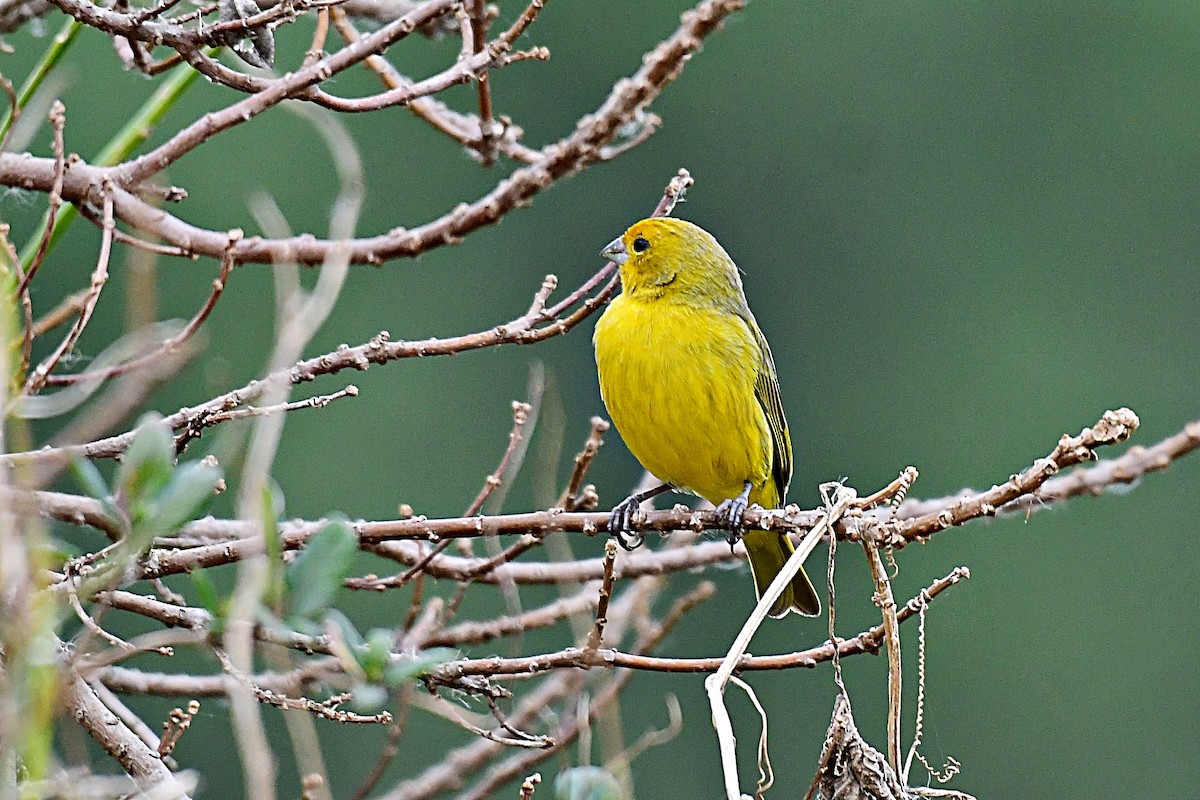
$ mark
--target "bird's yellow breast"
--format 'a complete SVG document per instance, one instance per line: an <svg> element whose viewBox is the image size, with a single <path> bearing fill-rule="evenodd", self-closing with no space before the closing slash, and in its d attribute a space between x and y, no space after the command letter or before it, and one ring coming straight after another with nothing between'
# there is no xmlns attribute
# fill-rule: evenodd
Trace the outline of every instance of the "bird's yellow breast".
<svg viewBox="0 0 1200 800"><path fill-rule="evenodd" d="M762 359L755 337L743 319L731 312L621 295L608 308L596 325L594 340L601 392L610 416L633 455L657 478L717 503L740 493L746 480L752 483L751 501L772 507L779 501L770 475L772 455L769 427L753 388Z"/></svg>

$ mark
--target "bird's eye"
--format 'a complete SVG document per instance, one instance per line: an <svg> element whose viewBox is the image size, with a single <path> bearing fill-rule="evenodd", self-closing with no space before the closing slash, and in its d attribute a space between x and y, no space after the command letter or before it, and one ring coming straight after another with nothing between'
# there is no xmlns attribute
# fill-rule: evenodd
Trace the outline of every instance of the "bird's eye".
<svg viewBox="0 0 1200 800"><path fill-rule="evenodd" d="M639 236L633 241L633 248L635 252L640 253L646 251L650 246L650 242L643 237Z"/></svg>

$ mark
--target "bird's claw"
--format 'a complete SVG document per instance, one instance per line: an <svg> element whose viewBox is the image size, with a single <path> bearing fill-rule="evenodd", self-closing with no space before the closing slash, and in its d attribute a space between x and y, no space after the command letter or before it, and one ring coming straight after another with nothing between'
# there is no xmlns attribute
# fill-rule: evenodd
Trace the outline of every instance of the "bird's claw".
<svg viewBox="0 0 1200 800"><path fill-rule="evenodd" d="M727 529L727 539L732 551L737 542L741 540L744 515L748 507L748 501L740 496L723 500L716 509L717 518Z"/></svg>
<svg viewBox="0 0 1200 800"><path fill-rule="evenodd" d="M627 498L612 509L609 520L608 529L610 535L614 536L621 547L627 551L631 551L644 544L644 536L641 532L632 530L634 514L639 510L640 504L636 497L631 496Z"/></svg>

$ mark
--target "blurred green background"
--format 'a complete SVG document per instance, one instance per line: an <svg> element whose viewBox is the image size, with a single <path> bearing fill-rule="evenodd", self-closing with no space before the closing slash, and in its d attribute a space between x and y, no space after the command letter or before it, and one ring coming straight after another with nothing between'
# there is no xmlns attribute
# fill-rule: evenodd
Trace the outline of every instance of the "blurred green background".
<svg viewBox="0 0 1200 800"><path fill-rule="evenodd" d="M336 311L306 353L364 341L382 329L408 339L480 330L520 315L546 272L570 289L597 269L599 248L654 206L667 179L685 165L698 182L677 214L712 230L744 270L748 298L774 349L798 462L790 500L813 506L819 482L842 477L870 491L911 463L922 471L912 496L931 497L1002 481L1111 408L1128 404L1143 420L1134 443L1151 444L1197 416L1197 310L1200 306L1200 7L1193 3L995 2L803 3L757 0L714 36L652 109L666 120L661 132L626 156L560 183L497 225L415 260L355 268ZM1183 796L1200 781L1200 635L1194 603L1198 461L1194 456L1129 491L1075 501L1028 518L974 523L898 554L897 594L905 599L961 563L973 577L934 604L929 621L926 754L935 765L951 754L964 765L955 785L980 797ZM401 501L430 516L459 514L501 452L510 425L510 400L524 398L531 364L541 363L550 382L526 469L504 505L510 511L542 505L601 408L587 324L545 344L394 364L300 388L303 396L357 383L362 396L290 416L275 470L291 516L393 517ZM537 147L564 134L675 25L683 3L556 0L521 43L549 46L553 59L492 73L496 102ZM279 108L210 142L172 168L168 180L190 191L178 214L198 224L258 232L246 205L253 192L271 192L295 229L324 233L335 178L330 157L308 122ZM360 145L369 180L363 234L422 223L488 190L508 167L484 170L401 108L343 119ZM640 797L718 796L721 772L700 676L636 675L624 700L623 723L631 739L666 722L664 694L680 696L684 733L634 764ZM261 374L273 327L269 267L241 267L207 325L208 353L153 401L163 412L199 402ZM749 676L769 712L777 797L800 796L809 784L832 708L833 680L828 668ZM155 84L122 68L101 34L85 29L66 64L67 148L87 158L101 148ZM712 572L722 591L666 641L666 654L723 654L751 605L745 568ZM223 704L208 700L176 756L206 776L200 798L241 791ZM99 233L78 224L35 282L34 305L43 310L88 280ZM334 796L346 796L373 762L385 730L319 724L334 767ZM857 656L845 663L860 728L877 747L884 747L885 659ZM215 263L162 262L157 274L162 317L190 315L207 291ZM863 558L849 546L839 552L839 632L848 636L876 620ZM81 346L91 356L124 327L125 249L118 249L114 279ZM592 473L605 507L623 497L641 470L613 433ZM460 735L436 722L409 737L383 785L416 773ZM791 619L766 625L751 648L756 654L800 649L824 638L824 623ZM458 42L411 39L388 53L401 70L422 77L454 58ZM152 142L235 95L201 81L167 118ZM0 208L23 242L44 208L44 197L8 190ZM392 624L405 602L372 596L345 602L361 626ZM19 83L46 43L23 31L0 69ZM746 701L733 699L748 789L758 719ZM292 68L309 42L311 20L280 31L280 69ZM911 732L916 627L905 627L909 660L905 741ZM342 95L376 90L362 70L335 79ZM196 452L235 444L233 431L207 434ZM464 111L475 108L472 86L442 96ZM284 754L280 796L296 796L299 786ZM500 23L512 21L524 5L503 0ZM485 587L474 608L484 612L498 595ZM573 750L542 767L549 775L575 757ZM576 552L600 553L600 541L578 539ZM50 153L44 131L32 150ZM174 703L145 701L157 714ZM538 636L525 647L562 642Z"/></svg>

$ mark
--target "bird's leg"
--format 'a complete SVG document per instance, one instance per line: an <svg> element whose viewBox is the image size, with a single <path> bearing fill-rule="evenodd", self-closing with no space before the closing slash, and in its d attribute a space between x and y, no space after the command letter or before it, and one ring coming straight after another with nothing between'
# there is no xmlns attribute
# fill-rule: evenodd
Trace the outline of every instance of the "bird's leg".
<svg viewBox="0 0 1200 800"><path fill-rule="evenodd" d="M632 551L644 543L643 533L632 530L633 516L642 502L670 490L672 486L664 483L642 492L631 495L613 508L610 514L608 532L616 538L621 547L627 551Z"/></svg>
<svg viewBox="0 0 1200 800"><path fill-rule="evenodd" d="M742 526L744 513L748 507L749 495L752 487L751 482L746 481L742 492L736 497L727 499L721 502L716 509L717 518L728 526L727 540L732 550L734 546L742 537Z"/></svg>

